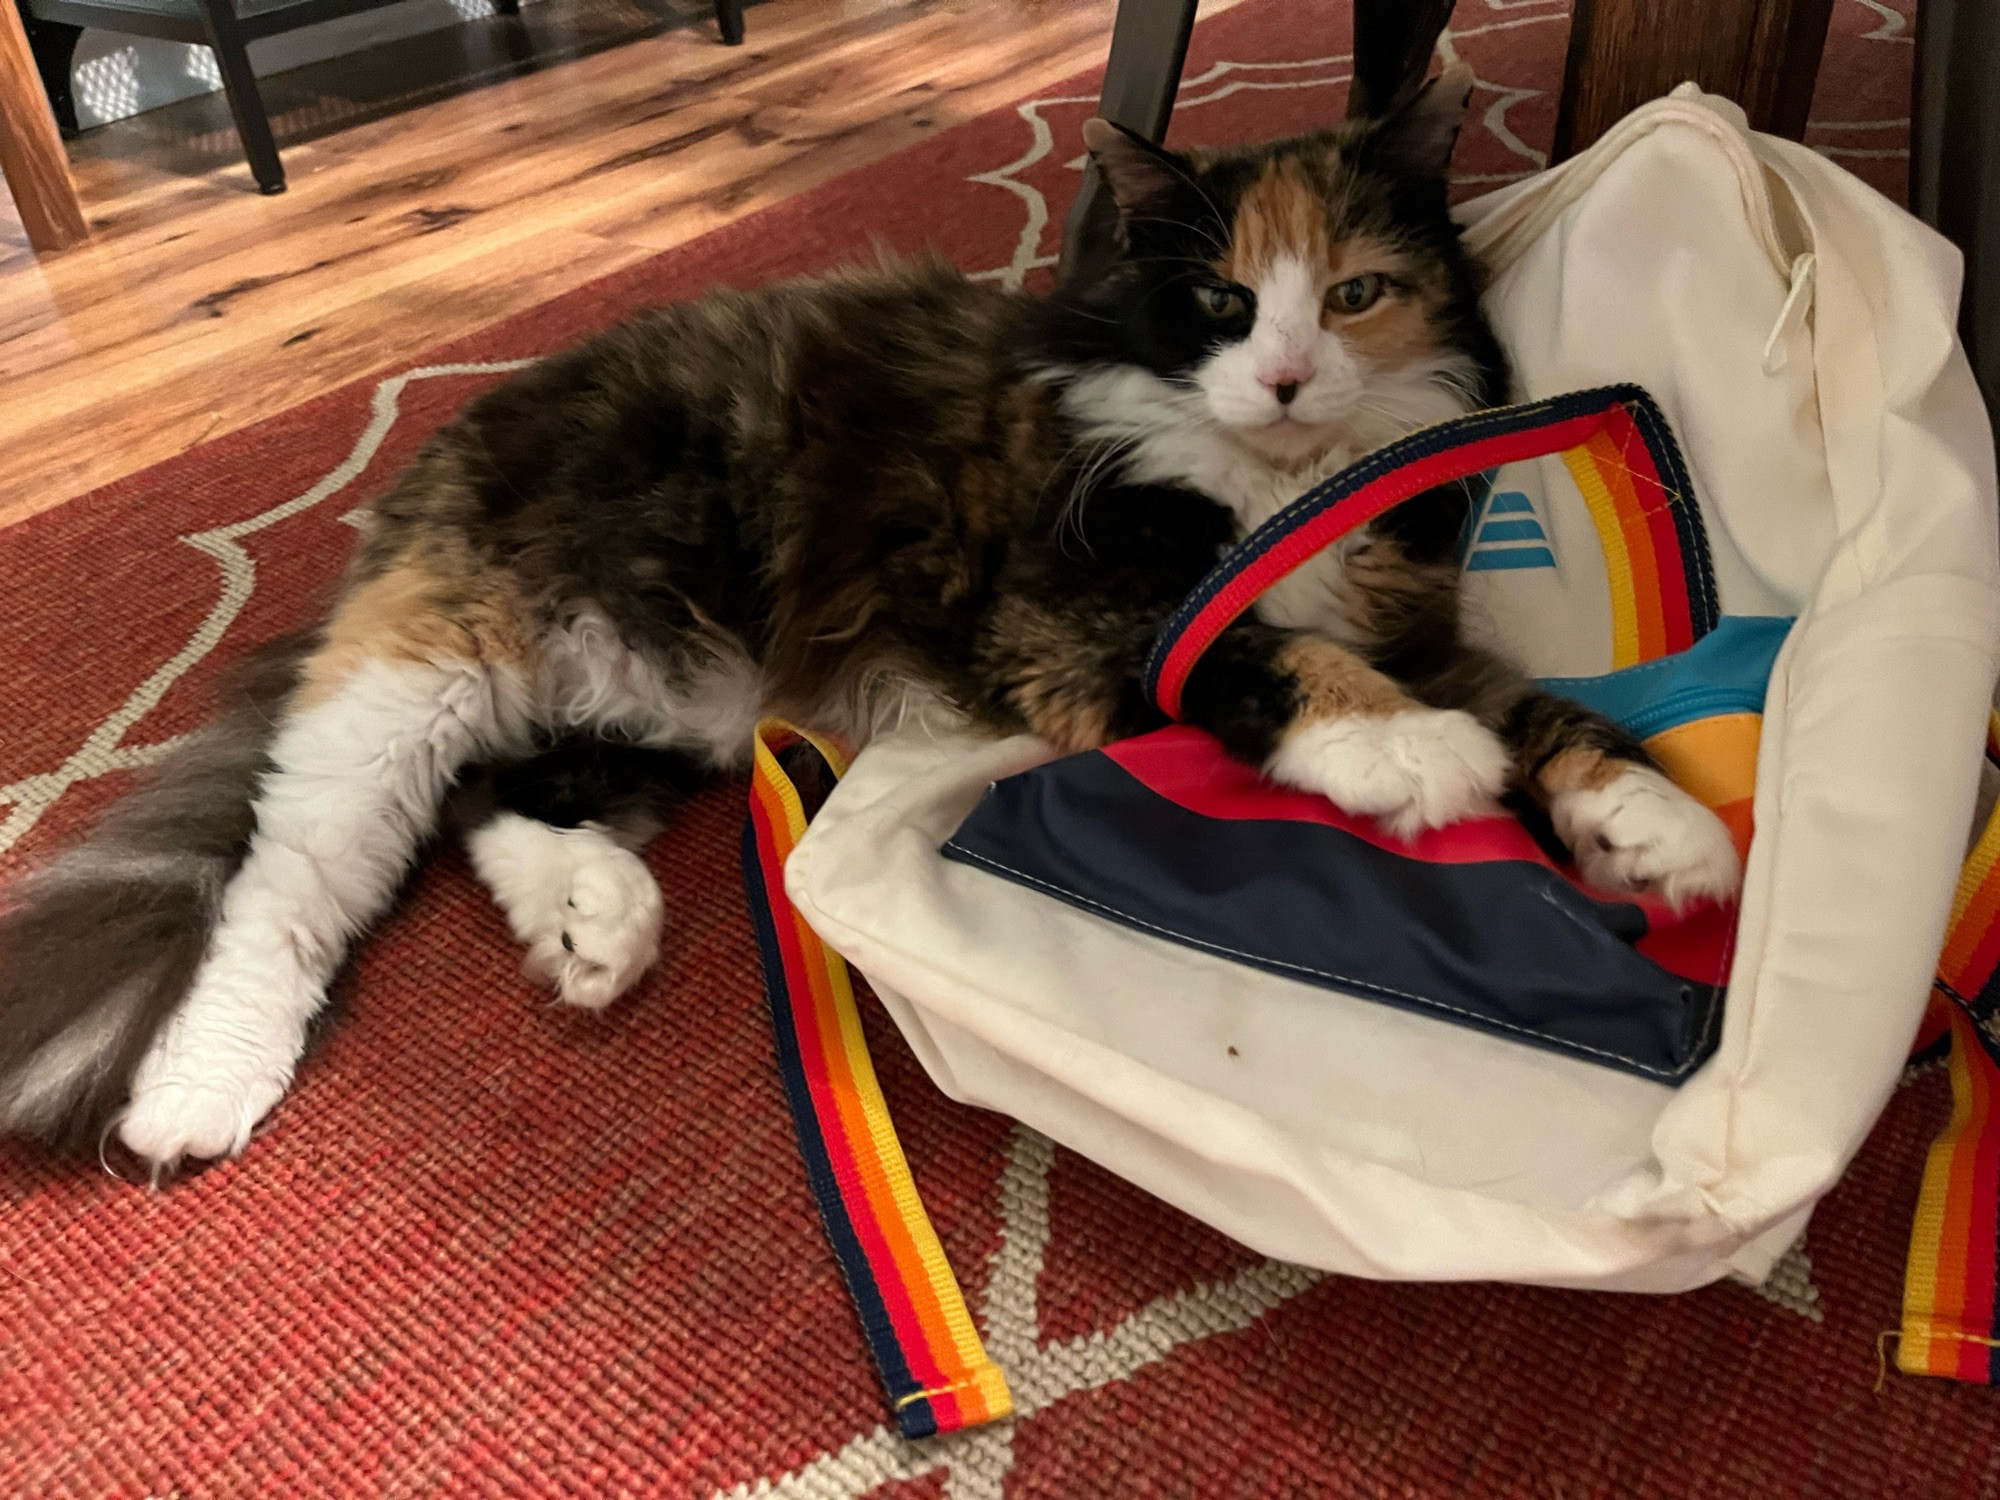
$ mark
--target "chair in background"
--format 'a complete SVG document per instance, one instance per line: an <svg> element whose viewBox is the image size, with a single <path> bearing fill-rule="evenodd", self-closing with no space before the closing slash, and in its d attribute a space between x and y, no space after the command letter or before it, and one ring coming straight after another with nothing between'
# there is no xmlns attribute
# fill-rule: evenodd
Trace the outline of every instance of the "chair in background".
<svg viewBox="0 0 2000 1500"><path fill-rule="evenodd" d="M1804 134L1834 0L1575 0L1552 158L1558 162L1588 145L1630 110L1688 80L1743 106L1752 128L1798 141Z"/></svg>
<svg viewBox="0 0 2000 1500"><path fill-rule="evenodd" d="M39 87L32 50L19 13L0 2L0 171L10 189L31 247L38 253L63 249L84 239L88 232L56 124Z"/></svg>
<svg viewBox="0 0 2000 1500"><path fill-rule="evenodd" d="M1803 133L1833 0L1575 0L1553 154L1556 161L1581 149L1631 109L1688 79L1742 103L1754 128L1798 139ZM1163 139L1184 61L1197 0L1121 0L1100 109L1106 118L1155 140ZM1405 81L1421 77L1436 38L1451 15L1454 0L1354 0L1353 73L1348 112L1351 118L1377 111ZM1108 243L1111 208L1089 168L1066 227L1060 275L1071 276L1088 267L1094 247ZM1982 0L1941 0L1966 11L1990 9ZM1989 14L1981 21L1989 32L2000 33Z"/></svg>
<svg viewBox="0 0 2000 1500"><path fill-rule="evenodd" d="M71 61L82 31L89 27L209 47L215 56L232 116L253 176L263 194L283 193L286 177L246 47L250 41L379 7L393 0L17 0L42 82L60 127L73 132L78 125L71 89ZM715 15L724 44L740 45L744 38L743 0L715 0ZM498 13L508 16L518 15L519 0L492 0Z"/></svg>

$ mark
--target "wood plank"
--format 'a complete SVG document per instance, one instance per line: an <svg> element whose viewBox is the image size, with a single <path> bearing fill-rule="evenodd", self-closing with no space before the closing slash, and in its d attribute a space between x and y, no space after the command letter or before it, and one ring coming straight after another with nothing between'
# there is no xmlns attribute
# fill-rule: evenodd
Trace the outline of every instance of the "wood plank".
<svg viewBox="0 0 2000 1500"><path fill-rule="evenodd" d="M1803 139L1831 19L1834 0L1766 0L1759 12L1738 97L1755 128L1796 140Z"/></svg>
<svg viewBox="0 0 2000 1500"><path fill-rule="evenodd" d="M773 0L750 11L748 45L723 49L709 27L668 33L381 119L285 151L291 191L279 200L256 197L237 162L179 177L146 157L78 152L77 173L99 233L95 242L35 269L0 267L0 524L6 524L455 338L1020 98L1102 60L1115 0Z"/></svg>
<svg viewBox="0 0 2000 1500"><path fill-rule="evenodd" d="M57 252L83 241L89 232L69 170L67 158L43 89L21 17L12 0L0 4L0 164L31 248L39 252Z"/></svg>
<svg viewBox="0 0 2000 1500"><path fill-rule="evenodd" d="M106 399L104 373L87 367L78 380L46 386L52 399L41 405L17 404L26 424L0 447L0 527L16 521L384 368L421 354L423 350L648 257L653 251L558 229L525 236L498 237L443 266L425 265L420 289L396 277L338 309L305 308L305 316L184 348L149 364L133 398ZM312 386L296 379L305 349L311 351ZM413 327L415 334L392 340L385 330ZM12 401L0 401L0 424L7 421Z"/></svg>
<svg viewBox="0 0 2000 1500"><path fill-rule="evenodd" d="M1627 112L1689 80L1743 105L1753 128L1798 139L1803 133L1832 7L1831 0L1575 0L1552 158L1559 161L1589 145Z"/></svg>

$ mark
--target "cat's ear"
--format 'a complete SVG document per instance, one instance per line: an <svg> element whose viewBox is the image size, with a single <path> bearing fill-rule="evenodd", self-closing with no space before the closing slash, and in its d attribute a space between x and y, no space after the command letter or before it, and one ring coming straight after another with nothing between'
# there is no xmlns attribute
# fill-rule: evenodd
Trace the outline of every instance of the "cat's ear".
<svg viewBox="0 0 2000 1500"><path fill-rule="evenodd" d="M1123 223L1164 213L1184 179L1184 172L1168 154L1139 135L1100 117L1085 121L1081 133L1099 173L1109 189Z"/></svg>
<svg viewBox="0 0 2000 1500"><path fill-rule="evenodd" d="M1464 123L1474 80L1472 69L1461 63L1448 68L1417 90L1412 97L1376 125L1369 138L1369 154L1377 164L1398 175L1441 179L1446 176L1457 137Z"/></svg>

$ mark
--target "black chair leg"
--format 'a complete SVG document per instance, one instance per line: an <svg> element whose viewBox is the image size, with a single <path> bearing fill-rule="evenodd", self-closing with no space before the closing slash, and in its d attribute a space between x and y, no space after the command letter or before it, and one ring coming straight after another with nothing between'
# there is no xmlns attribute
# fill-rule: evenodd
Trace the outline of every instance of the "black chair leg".
<svg viewBox="0 0 2000 1500"><path fill-rule="evenodd" d="M1353 64L1347 111L1348 119L1363 119L1383 115L1407 98L1424 79L1438 38L1452 15L1455 0L1356 0L1353 9Z"/></svg>
<svg viewBox="0 0 2000 1500"><path fill-rule="evenodd" d="M29 14L22 7L21 16L41 81L59 127L67 135L79 129L72 90L72 59L83 28L65 23L42 20Z"/></svg>
<svg viewBox="0 0 2000 1500"><path fill-rule="evenodd" d="M745 33L743 10L743 0L715 0L715 14L722 41L725 45L735 46L743 44Z"/></svg>
<svg viewBox="0 0 2000 1500"><path fill-rule="evenodd" d="M232 116L250 167L261 193L269 196L286 190L284 170L272 134L256 78L248 59L245 40L231 0L197 0L212 37L211 46L216 58Z"/></svg>
<svg viewBox="0 0 2000 1500"><path fill-rule="evenodd" d="M1165 136L1196 12L1196 0L1121 0L1116 16L1099 114L1156 142ZM1058 276L1064 280L1092 274L1112 252L1116 208L1100 184L1094 165L1088 165L1066 222Z"/></svg>

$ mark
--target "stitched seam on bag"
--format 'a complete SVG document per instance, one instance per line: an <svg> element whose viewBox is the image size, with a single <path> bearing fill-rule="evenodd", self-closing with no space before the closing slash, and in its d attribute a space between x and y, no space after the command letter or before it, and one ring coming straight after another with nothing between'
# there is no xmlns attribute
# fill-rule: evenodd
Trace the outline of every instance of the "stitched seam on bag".
<svg viewBox="0 0 2000 1500"><path fill-rule="evenodd" d="M1260 966L1277 967L1407 1001L1421 1007L1460 1016L1480 1027L1496 1027L1532 1039L1559 1050L1578 1052L1623 1063L1649 1076L1661 1079L1682 1079L1696 1065L1693 1060L1673 1070L1657 1068L1614 1051L1554 1037L1411 992L1283 960L1254 955L1149 922L975 852L958 843L954 837L942 846L970 863L982 865L1044 891L1068 903L1100 912L1109 918L1195 948Z"/></svg>
<svg viewBox="0 0 2000 1500"><path fill-rule="evenodd" d="M1734 954L1736 938L1736 924L1732 923L1725 943L1720 967L1724 977L1724 983L1708 986L1710 996L1700 1034L1696 1040L1690 1055L1694 1057L1705 1057L1718 1028L1726 996L1727 978Z"/></svg>
<svg viewBox="0 0 2000 1500"><path fill-rule="evenodd" d="M1719 594L1706 532L1691 473L1670 425L1656 403L1641 387L1641 399L1626 401L1627 409L1657 467L1663 465L1671 472L1661 477L1673 481L1671 486L1663 484L1663 490L1682 504L1675 522L1678 532L1684 519L1692 542L1693 559L1701 581L1701 608L1707 619L1692 622L1702 627L1696 636L1706 635L1721 619ZM1690 617L1695 615L1697 601L1690 598Z"/></svg>

